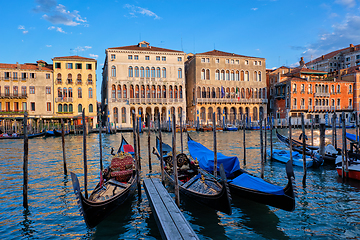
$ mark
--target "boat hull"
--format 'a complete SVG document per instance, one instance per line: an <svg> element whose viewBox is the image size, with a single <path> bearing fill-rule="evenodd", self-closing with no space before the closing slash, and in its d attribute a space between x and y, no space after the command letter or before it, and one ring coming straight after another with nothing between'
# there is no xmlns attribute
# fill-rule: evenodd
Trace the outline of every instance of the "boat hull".
<svg viewBox="0 0 360 240"><path fill-rule="evenodd" d="M360 180L360 168L356 169L358 170L351 169L351 167L349 167L349 173L344 175L351 179ZM342 177L342 169L341 167L337 167L336 169L339 176Z"/></svg>

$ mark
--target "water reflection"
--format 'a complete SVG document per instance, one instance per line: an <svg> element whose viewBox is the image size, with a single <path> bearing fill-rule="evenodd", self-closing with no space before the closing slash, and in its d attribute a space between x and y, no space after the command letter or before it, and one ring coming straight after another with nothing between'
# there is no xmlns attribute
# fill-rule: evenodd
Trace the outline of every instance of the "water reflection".
<svg viewBox="0 0 360 240"><path fill-rule="evenodd" d="M22 232L21 236L28 239L31 239L36 231L32 225L33 225L34 221L30 220L29 218L31 215L31 213L29 209L28 208L25 208L22 213L24 218L24 220L20 223Z"/></svg>

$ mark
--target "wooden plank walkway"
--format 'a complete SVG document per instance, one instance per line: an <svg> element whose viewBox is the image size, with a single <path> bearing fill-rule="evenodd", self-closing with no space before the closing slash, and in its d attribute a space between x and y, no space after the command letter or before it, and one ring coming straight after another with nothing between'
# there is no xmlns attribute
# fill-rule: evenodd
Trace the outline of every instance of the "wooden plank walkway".
<svg viewBox="0 0 360 240"><path fill-rule="evenodd" d="M165 188L161 183L159 179L155 178L148 178L143 181L145 190L153 213L158 226L160 232L163 239L199 239L198 237L180 210L177 206L174 201Z"/></svg>

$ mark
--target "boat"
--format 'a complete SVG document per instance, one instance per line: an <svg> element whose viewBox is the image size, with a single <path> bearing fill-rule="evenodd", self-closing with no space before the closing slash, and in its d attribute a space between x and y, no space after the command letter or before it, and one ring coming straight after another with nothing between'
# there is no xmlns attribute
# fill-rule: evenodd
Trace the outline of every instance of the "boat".
<svg viewBox="0 0 360 240"><path fill-rule="evenodd" d="M62 131L54 129L53 130L49 130L45 132L45 137L51 137L49 136L57 137L62 136ZM66 135L70 133L67 131L64 132L65 136Z"/></svg>
<svg viewBox="0 0 360 240"><path fill-rule="evenodd" d="M196 132L196 128L192 126L187 126L186 129L187 132Z"/></svg>
<svg viewBox="0 0 360 240"><path fill-rule="evenodd" d="M72 182L75 194L79 201L78 202L80 209L80 211L84 217L85 222L88 227L92 228L96 226L113 212L133 194L137 185L137 174L135 169L134 171L134 159L131 155L130 151L134 152L132 146L128 144L124 138L122 138L119 154L113 157L110 166L103 171L100 181L96 186L88 199L81 193L79 181L75 173L71 172ZM123 153L120 149L125 149Z"/></svg>
<svg viewBox="0 0 360 240"><path fill-rule="evenodd" d="M235 125L229 124L225 127L225 131L237 131L238 129Z"/></svg>
<svg viewBox="0 0 360 240"><path fill-rule="evenodd" d="M277 161L281 162L286 163L289 161L290 157L290 151L288 150L273 149L273 151L272 158ZM311 167L316 168L320 167L323 163L323 158L319 155L315 155L317 156L306 156L306 168L310 168ZM303 167L303 156L301 153L293 151L292 153L292 157L293 165L296 166ZM271 150L267 150L268 157L269 156L271 156Z"/></svg>
<svg viewBox="0 0 360 240"><path fill-rule="evenodd" d="M324 162L331 164L335 164L335 160L340 154L341 156L341 149L335 149L333 145L329 144L325 147L325 153L323 158ZM309 156L315 155L319 154L319 147L306 144L305 147L305 154ZM297 152L302 153L303 149L303 145L302 142L300 142L294 139L292 139L292 150ZM276 134L279 141L284 143L289 147L290 145L290 139L282 135L276 130Z"/></svg>
<svg viewBox="0 0 360 240"><path fill-rule="evenodd" d="M260 203L268 205L288 211L293 211L295 208L295 199L293 183L294 174L292 165L289 160L286 165L286 170L288 181L287 185L283 187L275 185L255 176L240 168L239 163L239 159L235 156L226 156L219 152L217 152L217 169L219 169L220 163L224 165L225 172L230 190L231 194L234 196L239 196ZM191 156L199 161L199 167L212 173L214 164L214 152L201 144L191 139L188 134L188 148Z"/></svg>
<svg viewBox="0 0 360 240"><path fill-rule="evenodd" d="M356 153L349 152L348 155L348 174L346 174L346 169L345 165L344 168L345 176L351 179L360 180L360 161L359 154L354 154ZM339 176L342 177L343 170L342 169L342 158L340 155L336 160L336 169Z"/></svg>
<svg viewBox="0 0 360 240"><path fill-rule="evenodd" d="M349 139L349 140L354 142L355 140L356 142L356 134L346 133L346 138ZM358 135L358 139L359 141L359 137Z"/></svg>
<svg viewBox="0 0 360 240"><path fill-rule="evenodd" d="M216 126L216 131L223 131L223 127L219 126Z"/></svg>
<svg viewBox="0 0 360 240"><path fill-rule="evenodd" d="M179 192L200 203L220 211L229 215L232 213L231 206L231 197L225 179L221 179L221 183L213 176L206 171L198 167L197 162L191 159L185 154L181 153L177 155ZM175 183L172 164L172 148L167 144L163 143L162 152L164 164L164 175L173 186ZM156 143L156 147L153 151L160 161L160 141L157 136ZM223 178L225 178L225 174L223 172Z"/></svg>
<svg viewBox="0 0 360 240"><path fill-rule="evenodd" d="M201 126L200 131L205 132L214 130L213 129L213 127L209 125L207 125L202 127Z"/></svg>
<svg viewBox="0 0 360 240"><path fill-rule="evenodd" d="M14 135L9 136L9 135L7 136L0 136L0 139L24 139L24 135L20 135L12 136ZM30 134L28 135L28 139L39 137L41 137L45 135L45 131L43 131L39 133Z"/></svg>

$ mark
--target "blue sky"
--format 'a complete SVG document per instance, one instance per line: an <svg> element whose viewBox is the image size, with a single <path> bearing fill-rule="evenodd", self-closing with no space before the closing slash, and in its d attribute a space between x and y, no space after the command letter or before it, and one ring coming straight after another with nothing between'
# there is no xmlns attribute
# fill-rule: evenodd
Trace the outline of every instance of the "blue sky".
<svg viewBox="0 0 360 240"><path fill-rule="evenodd" d="M96 58L98 62L97 76L98 80L98 100L100 93L101 74L106 48L137 44L141 40L146 40L153 46L179 50L189 53L200 53L215 49L238 54L266 58L266 68L272 68L284 65L295 66L302 55L306 62L336 49L347 47L351 44L360 44L360 0L302 0L298 1L290 0L216 1L186 1L165 0L161 1L137 1L105 0L101 1L59 0L31 0L15 1L2 1L1 6L2 22L0 26L1 33L0 44L0 63L16 63L35 62L41 59L51 63L53 57L73 55Z"/></svg>

